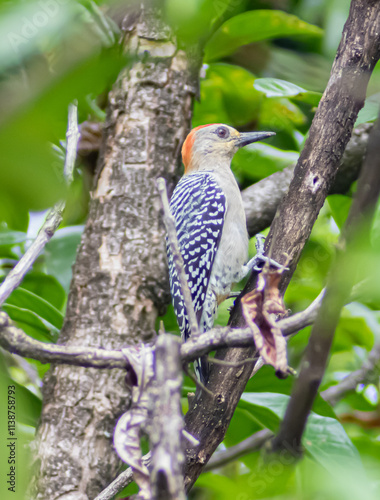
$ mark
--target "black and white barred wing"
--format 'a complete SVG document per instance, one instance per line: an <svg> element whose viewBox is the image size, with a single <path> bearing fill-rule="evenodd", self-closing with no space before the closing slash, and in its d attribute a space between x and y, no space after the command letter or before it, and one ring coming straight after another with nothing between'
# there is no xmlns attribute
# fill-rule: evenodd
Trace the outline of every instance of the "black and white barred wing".
<svg viewBox="0 0 380 500"><path fill-rule="evenodd" d="M213 264L222 233L226 209L226 200L223 192L212 175L207 172L198 172L183 177L178 184L171 199L170 206L176 222L176 229L187 278L197 318L199 323L201 317ZM184 340L189 337L189 328L187 314L183 299L180 285L169 246L168 248L168 260L171 292L173 304L178 323Z"/></svg>

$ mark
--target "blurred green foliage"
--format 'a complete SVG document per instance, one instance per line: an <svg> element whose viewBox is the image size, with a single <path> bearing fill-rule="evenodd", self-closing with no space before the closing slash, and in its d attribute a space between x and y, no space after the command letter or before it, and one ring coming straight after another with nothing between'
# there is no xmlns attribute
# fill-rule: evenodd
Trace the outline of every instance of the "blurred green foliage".
<svg viewBox="0 0 380 500"><path fill-rule="evenodd" d="M74 186L68 194L62 180L62 173L68 105L75 98L79 104L80 122L100 123L104 118L106 95L118 72L128 61L116 45L119 31L113 19L110 2L48 0L28 2L21 1L0 1L0 151L0 279L4 278L28 247L41 220L40 211L48 209L61 197L69 197L68 207L63 224L24 279L21 287L10 296L3 308L22 329L34 338L54 343L62 325L73 263L86 216L86 208L94 161L92 155L79 155ZM293 0L285 2L264 0L165 0L163 12L176 33L180 45L186 49L201 39L205 56L200 85L200 101L195 103L193 126L209 123L227 123L242 130L274 130L277 135L269 140L243 149L233 159L233 168L241 186L245 187L296 162L328 78L331 65L349 9L349 0ZM232 498L303 499L374 499L380 496L380 424L378 378L374 384L358 386L357 391L348 395L333 409L318 396L304 438L306 457L298 463L279 458L276 462L265 463L259 452L252 453L216 471L203 474L189 497L201 500ZM380 266L380 213L377 209L370 244L364 243L353 266L360 278L371 277L359 300L345 307L338 326L322 390L337 382L361 365L375 342L380 341ZM352 197L351 193L329 197L320 214L285 297L287 307L294 312L304 310L321 291L334 256L334 247L347 216ZM293 379L277 380L271 367L264 367L250 381L233 418L222 447L233 446L262 428L277 429L290 395ZM41 409L41 379L48 366L0 353L0 395L3 407L9 385L16 386L19 447L19 470L27 470L28 451L22 445L30 441ZM366 104L357 122L373 121L377 115L380 91L380 68L376 67L370 82ZM289 364L297 370L311 329L306 328L288 342ZM167 330L179 334L173 310L171 306L163 319ZM10 496L1 489L1 498L24 498L26 475L19 479L17 494ZM232 301L227 301L220 307L217 322L225 326ZM194 385L186 376L184 387L184 408L187 393ZM0 450L1 471L7 470L4 448ZM129 486L119 497L133 493L135 486ZM5 415L1 412L0 429L6 429Z"/></svg>

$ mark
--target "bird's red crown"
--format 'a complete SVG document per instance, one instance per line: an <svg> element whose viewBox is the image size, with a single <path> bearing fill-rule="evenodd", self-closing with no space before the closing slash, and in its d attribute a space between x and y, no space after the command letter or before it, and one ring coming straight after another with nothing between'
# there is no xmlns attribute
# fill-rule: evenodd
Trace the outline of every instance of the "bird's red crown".
<svg viewBox="0 0 380 500"><path fill-rule="evenodd" d="M182 149L182 158L185 168L185 174L187 173L187 169L191 161L192 151L193 143L194 145L195 135L196 131L202 128L210 126L216 124L205 124L207 125L202 125L195 128L191 130L183 144Z"/></svg>

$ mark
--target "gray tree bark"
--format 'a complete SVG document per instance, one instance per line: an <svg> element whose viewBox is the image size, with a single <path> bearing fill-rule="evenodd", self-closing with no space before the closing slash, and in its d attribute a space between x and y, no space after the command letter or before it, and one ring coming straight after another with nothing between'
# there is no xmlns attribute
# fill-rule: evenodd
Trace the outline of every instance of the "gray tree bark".
<svg viewBox="0 0 380 500"><path fill-rule="evenodd" d="M160 215L160 201L155 186L156 177L166 177L169 189L173 189L180 168L179 149L189 130L192 99L197 89L198 60L190 61L184 52L178 50L169 30L154 9L130 13L123 23L125 48L137 58L122 72L109 97L108 112L99 162L97 184L92 196L88 218L73 271L65 321L59 342L69 345L96 346L113 349L152 340L155 336L155 322L158 314L162 313L170 299L164 243L164 231ZM117 474L120 463L113 449L112 438L116 420L128 407L130 396L123 381L125 374L122 370L98 370L68 366L52 366L44 381L42 414L35 443L34 460L35 475L31 487L31 496L38 499L85 500L94 498Z"/></svg>
<svg viewBox="0 0 380 500"><path fill-rule="evenodd" d="M275 216L277 209L288 190L294 174L295 165L292 165L263 179L244 190L242 194L244 208L247 220L247 226L250 237L251 237L270 226ZM364 123L359 125L353 130L351 138L342 157L337 175L331 188L328 194L343 194L347 192L352 184L358 177L364 157L366 152L369 134L373 126L373 123Z"/></svg>
<svg viewBox="0 0 380 500"><path fill-rule="evenodd" d="M327 279L326 290L311 333L300 367L299 375L294 384L290 400L278 432L271 444L271 450L277 452L284 450L297 456L303 453L302 440L308 417L316 397L325 372L332 343L341 312L358 277L357 271L352 269L353 264L357 265L358 256L362 250L362 242L370 242L370 230L380 192L380 172L379 167L380 145L380 123L378 120L372 129L369 140L367 153L350 210L339 238L335 260L331 268Z"/></svg>
<svg viewBox="0 0 380 500"><path fill-rule="evenodd" d="M266 251L269 247L273 250L270 256L282 264L288 254L290 261L290 270L283 274L281 290L285 290L297 264L301 253L337 172L343 153L351 134L358 113L364 103L367 84L372 71L380 55L379 35L380 31L380 3L374 0L353 0L331 73L330 79L312 123L307 141L299 159L287 194L279 206L266 242ZM230 366L213 365L208 384L211 394L201 393L197 395L185 418L186 429L200 440L199 447L189 447L187 451L187 463L185 469L185 483L187 491L191 488L216 448L223 439L238 402L252 371L252 364L238 364L255 355L255 348L218 350L216 357L229 362ZM232 327L243 326L245 322L238 297L229 321ZM257 273L253 273L241 295L255 289Z"/></svg>

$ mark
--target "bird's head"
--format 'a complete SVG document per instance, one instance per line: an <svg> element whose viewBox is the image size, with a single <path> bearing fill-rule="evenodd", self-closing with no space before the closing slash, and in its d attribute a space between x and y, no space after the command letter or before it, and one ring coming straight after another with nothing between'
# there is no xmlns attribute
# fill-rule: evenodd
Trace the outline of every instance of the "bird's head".
<svg viewBox="0 0 380 500"><path fill-rule="evenodd" d="M185 141L182 148L182 157L185 168L185 174L187 174L200 170L229 166L232 158L238 149L249 144L269 137L276 134L273 132L256 132L240 133L235 129L229 126L222 124L211 124L197 127L190 132Z"/></svg>

